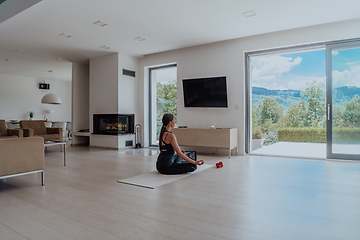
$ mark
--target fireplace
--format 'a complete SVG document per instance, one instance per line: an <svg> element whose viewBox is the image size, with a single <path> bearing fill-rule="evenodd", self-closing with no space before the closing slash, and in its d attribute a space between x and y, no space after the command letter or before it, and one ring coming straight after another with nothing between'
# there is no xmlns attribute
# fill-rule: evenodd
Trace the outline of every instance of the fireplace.
<svg viewBox="0 0 360 240"><path fill-rule="evenodd" d="M93 117L93 134L113 135L124 134L134 134L134 114L94 114Z"/></svg>

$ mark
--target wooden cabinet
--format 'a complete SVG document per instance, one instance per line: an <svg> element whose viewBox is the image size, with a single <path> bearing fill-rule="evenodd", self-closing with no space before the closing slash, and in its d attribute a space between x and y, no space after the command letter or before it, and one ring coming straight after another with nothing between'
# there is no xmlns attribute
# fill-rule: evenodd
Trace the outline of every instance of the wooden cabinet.
<svg viewBox="0 0 360 240"><path fill-rule="evenodd" d="M231 156L231 150L235 148L237 154L238 136L238 132L237 128L212 129L198 128L173 128L172 131L175 135L180 146L195 146L206 147L225 148L229 149L229 159Z"/></svg>

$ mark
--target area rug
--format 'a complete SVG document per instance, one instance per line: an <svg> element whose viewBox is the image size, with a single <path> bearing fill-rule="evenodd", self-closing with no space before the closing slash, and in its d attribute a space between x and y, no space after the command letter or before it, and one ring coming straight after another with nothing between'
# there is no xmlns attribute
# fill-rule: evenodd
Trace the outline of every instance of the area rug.
<svg viewBox="0 0 360 240"><path fill-rule="evenodd" d="M196 171L191 173L186 174L174 175L167 175L161 174L156 171L151 171L153 172L146 173L129 178L118 180L117 182L136 186L153 189L162 185L173 182L180 179L190 176L208 168L213 167L213 165L208 164L204 164L200 166L199 165Z"/></svg>

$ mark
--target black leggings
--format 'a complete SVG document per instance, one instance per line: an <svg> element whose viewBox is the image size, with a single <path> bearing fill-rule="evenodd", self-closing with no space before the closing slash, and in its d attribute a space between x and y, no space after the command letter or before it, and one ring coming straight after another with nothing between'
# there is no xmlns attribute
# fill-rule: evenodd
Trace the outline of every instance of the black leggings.
<svg viewBox="0 0 360 240"><path fill-rule="evenodd" d="M157 170L162 174L172 175L179 174L183 174L188 172L192 172L196 170L197 169L197 165L187 162L181 162L180 163L181 159L178 155L176 155L173 164L169 166L161 166L157 165Z"/></svg>

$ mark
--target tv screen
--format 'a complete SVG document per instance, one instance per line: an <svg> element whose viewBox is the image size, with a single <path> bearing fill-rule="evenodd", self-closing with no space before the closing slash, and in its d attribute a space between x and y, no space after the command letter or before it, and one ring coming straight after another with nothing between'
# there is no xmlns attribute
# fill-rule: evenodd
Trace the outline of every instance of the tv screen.
<svg viewBox="0 0 360 240"><path fill-rule="evenodd" d="M185 107L200 107L223 108L227 108L228 106L227 95L226 76L219 77L198 78L194 79L182 79L183 86L184 104Z"/></svg>

